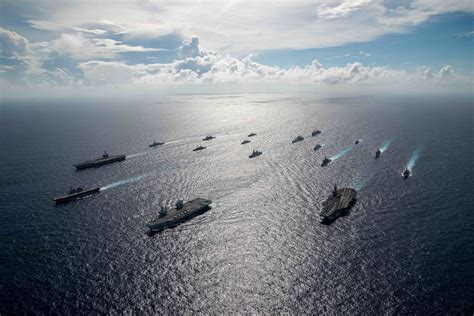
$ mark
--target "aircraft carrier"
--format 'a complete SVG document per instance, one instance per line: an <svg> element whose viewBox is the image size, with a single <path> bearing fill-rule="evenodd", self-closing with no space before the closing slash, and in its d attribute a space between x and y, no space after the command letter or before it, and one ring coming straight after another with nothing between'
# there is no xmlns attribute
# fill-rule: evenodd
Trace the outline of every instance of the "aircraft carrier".
<svg viewBox="0 0 474 316"><path fill-rule="evenodd" d="M211 200L201 198L197 198L183 204L182 201L178 201L173 209L167 211L163 206L160 212L160 216L156 219L150 222L146 225L150 230L152 232L157 232L167 228L174 227L192 218L205 212L210 209Z"/></svg>
<svg viewBox="0 0 474 316"><path fill-rule="evenodd" d="M104 165L113 163L125 160L127 156L123 155L121 155L109 156L105 151L101 158L99 158L74 165L75 169L77 170L81 170L89 168L96 168Z"/></svg>
<svg viewBox="0 0 474 316"><path fill-rule="evenodd" d="M320 214L323 223L331 223L340 216L344 214L344 211L348 210L356 201L357 191L352 188L344 188L338 189L336 185L331 194L323 204L323 209Z"/></svg>
<svg viewBox="0 0 474 316"><path fill-rule="evenodd" d="M82 198L83 197L99 193L100 189L98 186L97 188L93 188L84 190L85 189L80 188L74 189L71 188L68 194L68 195L63 196L55 198L54 197L54 201L57 203L55 204L61 204L65 203Z"/></svg>

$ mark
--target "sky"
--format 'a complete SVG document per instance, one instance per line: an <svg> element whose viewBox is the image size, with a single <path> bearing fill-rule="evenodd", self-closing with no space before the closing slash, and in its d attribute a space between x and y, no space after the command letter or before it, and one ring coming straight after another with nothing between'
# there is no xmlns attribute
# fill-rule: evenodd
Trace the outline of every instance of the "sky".
<svg viewBox="0 0 474 316"><path fill-rule="evenodd" d="M109 0L101 1L1 0L0 7L0 95L11 97L52 93L59 90L72 91L113 91L119 88L128 91L144 89L171 89L177 91L200 87L220 89L224 87L274 86L280 89L300 87L314 91L337 88L370 91L382 87L386 89L439 90L472 92L474 71L473 55L474 39L474 5L472 0L397 0L258 1L220 0L199 1Z"/></svg>

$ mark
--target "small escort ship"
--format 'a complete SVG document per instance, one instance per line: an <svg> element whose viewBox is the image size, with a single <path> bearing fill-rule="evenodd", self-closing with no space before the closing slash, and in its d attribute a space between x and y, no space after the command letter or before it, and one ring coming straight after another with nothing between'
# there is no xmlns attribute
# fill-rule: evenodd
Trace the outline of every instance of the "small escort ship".
<svg viewBox="0 0 474 316"><path fill-rule="evenodd" d="M192 218L205 212L210 209L211 200L201 198L197 198L192 200L185 203L184 204L182 200L178 200L175 205L175 208L169 210L165 207L161 207L158 218L150 222L146 225L150 230L152 232L158 232L164 229L174 227Z"/></svg>
<svg viewBox="0 0 474 316"><path fill-rule="evenodd" d="M381 154L381 150L379 149L378 148L375 154L375 158L379 158Z"/></svg>
<svg viewBox="0 0 474 316"><path fill-rule="evenodd" d="M262 154L262 152L257 150L253 150L253 151L249 156L249 158L253 158L258 156Z"/></svg>
<svg viewBox="0 0 474 316"><path fill-rule="evenodd" d="M209 135L207 136L204 138L203 137L203 141L206 141L211 140L217 138L214 136Z"/></svg>
<svg viewBox="0 0 474 316"><path fill-rule="evenodd" d="M316 144L314 148L315 151L320 149L322 146L323 145L317 144Z"/></svg>
<svg viewBox="0 0 474 316"><path fill-rule="evenodd" d="M342 215L355 203L357 194L356 190L352 188L346 188L338 189L336 185L335 185L331 195L323 203L323 210L319 213L322 218L322 223L332 223L336 219Z"/></svg>
<svg viewBox="0 0 474 316"><path fill-rule="evenodd" d="M154 147L159 146L165 144L164 142L157 142L154 140L152 144L149 144L149 147Z"/></svg>
<svg viewBox="0 0 474 316"><path fill-rule="evenodd" d="M107 152L103 152L105 153L99 158L74 165L74 166L77 170L81 170L89 168L95 168L100 167L104 165L122 161L126 159L126 155L120 155L110 156Z"/></svg>
<svg viewBox="0 0 474 316"><path fill-rule="evenodd" d="M293 143L299 142L304 140L305 139L301 136L297 136L292 142Z"/></svg>
<svg viewBox="0 0 474 316"><path fill-rule="evenodd" d="M407 167L404 172L402 174L403 178L406 179L410 176L410 171Z"/></svg>
<svg viewBox="0 0 474 316"><path fill-rule="evenodd" d="M251 142L249 141L251 140L245 140L241 142L241 145L243 145Z"/></svg>
<svg viewBox="0 0 474 316"><path fill-rule="evenodd" d="M192 150L195 151L199 151L207 148L203 146L199 146L194 149Z"/></svg>
<svg viewBox="0 0 474 316"><path fill-rule="evenodd" d="M322 162L321 166L323 167L328 165L332 160L329 158L325 157L323 161Z"/></svg>
<svg viewBox="0 0 474 316"><path fill-rule="evenodd" d="M252 137L258 135L255 133L251 133L247 136L250 137Z"/></svg>
<svg viewBox="0 0 474 316"><path fill-rule="evenodd" d="M320 130L315 130L312 132L312 136L316 136L322 133L321 132Z"/></svg>
<svg viewBox="0 0 474 316"><path fill-rule="evenodd" d="M85 190L81 187L75 189L71 188L70 189L68 194L60 197L54 198L54 200L57 204L61 204L65 203L85 197L91 195L98 193L99 193L100 189L99 187Z"/></svg>

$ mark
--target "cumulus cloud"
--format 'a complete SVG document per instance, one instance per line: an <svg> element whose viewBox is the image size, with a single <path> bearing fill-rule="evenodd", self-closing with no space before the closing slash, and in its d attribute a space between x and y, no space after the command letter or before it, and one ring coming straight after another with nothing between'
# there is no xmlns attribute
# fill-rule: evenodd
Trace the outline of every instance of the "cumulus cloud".
<svg viewBox="0 0 474 316"><path fill-rule="evenodd" d="M201 48L199 38L195 37L183 41L176 51L176 58L168 63L127 63L119 58L121 52L142 52L150 49L139 46L130 46L112 39L91 37L81 34L82 32L62 34L59 38L50 42L31 43L25 38L14 32L0 29L0 40L2 44L2 57L0 64L0 79L23 85L50 86L89 86L93 87L120 86L159 85L165 83L179 84L250 83L288 83L324 85L399 83L426 81L447 83L462 79L449 65L443 66L435 76L433 70L424 66L418 67L415 74L382 66L369 66L356 62L337 67L326 67L317 60L303 67L298 66L286 68L267 65L254 61L251 55L244 58L237 58L214 51ZM11 60L19 59L21 63L12 64ZM358 55L367 56L366 52L360 51Z"/></svg>
<svg viewBox="0 0 474 316"><path fill-rule="evenodd" d="M411 81L427 80L433 77L432 70L426 67L419 67L416 73L412 74L406 71L397 70L386 67L366 66L359 62L350 63L342 67L325 67L317 60L313 60L311 64L304 67L283 68L261 64L252 60L250 56L241 59L219 54L215 51L200 49L199 40L196 38L189 41L184 41L179 53L180 58L170 63L162 64L146 64L128 65L122 62L97 61L81 63L79 67L83 72L87 83L95 85L149 84L172 83L224 83L228 82L241 83L264 83L285 82L332 85L365 83L369 84L390 83L404 83ZM445 66L440 71L438 78L443 79L454 78L454 73L450 66Z"/></svg>

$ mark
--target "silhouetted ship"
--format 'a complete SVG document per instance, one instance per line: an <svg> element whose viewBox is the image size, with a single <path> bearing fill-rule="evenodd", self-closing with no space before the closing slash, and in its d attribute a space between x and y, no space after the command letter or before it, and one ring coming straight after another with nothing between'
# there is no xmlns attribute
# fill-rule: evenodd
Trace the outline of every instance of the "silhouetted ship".
<svg viewBox="0 0 474 316"><path fill-rule="evenodd" d="M250 140L245 140L241 142L241 145L245 144L250 143Z"/></svg>
<svg viewBox="0 0 474 316"><path fill-rule="evenodd" d="M304 140L305 139L301 136L297 136L292 142L293 143L299 142Z"/></svg>
<svg viewBox="0 0 474 316"><path fill-rule="evenodd" d="M320 130L316 130L312 132L312 136L316 136L322 133L321 132Z"/></svg>
<svg viewBox="0 0 474 316"><path fill-rule="evenodd" d="M255 133L251 133L247 136L250 137L252 137L258 135Z"/></svg>
<svg viewBox="0 0 474 316"><path fill-rule="evenodd" d="M123 155L121 155L109 156L106 151L104 153L101 158L100 158L93 160L88 161L74 165L75 169L77 170L81 170L89 168L96 168L104 165L113 163L125 160L127 156Z"/></svg>
<svg viewBox="0 0 474 316"><path fill-rule="evenodd" d="M207 148L203 146L199 146L194 149L192 150L195 151L199 151Z"/></svg>
<svg viewBox="0 0 474 316"><path fill-rule="evenodd" d="M317 144L316 144L314 148L315 151L320 149L322 146L323 145Z"/></svg>
<svg viewBox="0 0 474 316"><path fill-rule="evenodd" d="M380 149L378 149L375 154L375 158L379 158L381 154L381 153Z"/></svg>
<svg viewBox="0 0 474 316"><path fill-rule="evenodd" d="M250 157L248 158L253 158L262 154L263 153L257 150L253 150L252 154L248 156Z"/></svg>
<svg viewBox="0 0 474 316"><path fill-rule="evenodd" d="M206 141L211 140L215 138L216 138L216 137L209 135L207 136L204 138L203 137L203 141Z"/></svg>
<svg viewBox="0 0 474 316"><path fill-rule="evenodd" d="M323 223L331 223L340 216L344 214L344 211L348 210L356 201L357 191L352 188L346 188L338 189L336 185L335 185L331 195L327 199L323 204L323 209L320 213Z"/></svg>
<svg viewBox="0 0 474 316"><path fill-rule="evenodd" d="M84 189L80 187L75 189L71 188L68 194L60 197L54 198L54 201L58 204L66 203L74 200L94 194L99 193L100 189L101 188L93 188L84 190Z"/></svg>
<svg viewBox="0 0 474 316"><path fill-rule="evenodd" d="M407 167L404 172L402 174L403 178L406 179L410 176L410 171Z"/></svg>
<svg viewBox="0 0 474 316"><path fill-rule="evenodd" d="M158 218L150 222L146 226L153 232L157 232L162 230L166 228L174 227L196 216L201 214L210 209L211 200L204 199L200 198L197 198L185 203L180 200L175 204L175 208L168 210L164 207L161 208Z"/></svg>
<svg viewBox="0 0 474 316"><path fill-rule="evenodd" d="M361 142L358 140L356 140L354 144L359 144Z"/></svg>
<svg viewBox="0 0 474 316"><path fill-rule="evenodd" d="M326 157L325 157L323 161L322 162L321 166L323 167L328 165L332 160Z"/></svg>
<svg viewBox="0 0 474 316"><path fill-rule="evenodd" d="M153 143L149 145L149 147L153 147L158 146L165 144L164 142L159 142L153 141Z"/></svg>

